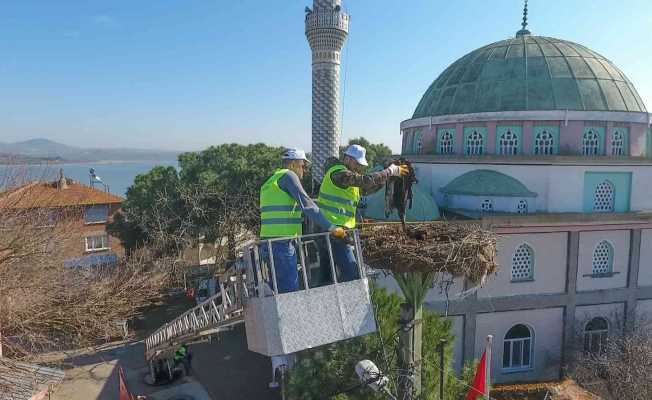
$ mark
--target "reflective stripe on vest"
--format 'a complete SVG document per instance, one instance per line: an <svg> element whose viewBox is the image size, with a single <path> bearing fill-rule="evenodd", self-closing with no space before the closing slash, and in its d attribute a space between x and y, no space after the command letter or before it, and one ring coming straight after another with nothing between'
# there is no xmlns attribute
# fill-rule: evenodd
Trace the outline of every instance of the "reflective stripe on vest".
<svg viewBox="0 0 652 400"><path fill-rule="evenodd" d="M261 220L260 237L265 238L286 237L302 235L303 214L299 205L290 195L279 187L279 180L290 170L286 169L279 169L262 185L260 193L260 208Z"/></svg>
<svg viewBox="0 0 652 400"><path fill-rule="evenodd" d="M360 189L357 187L350 187L346 189L339 188L332 182L331 175L337 172L347 170L344 165L339 164L330 168L326 173L320 188L319 196L317 202L323 215L333 224L351 229L355 228L356 224L356 211L360 198Z"/></svg>

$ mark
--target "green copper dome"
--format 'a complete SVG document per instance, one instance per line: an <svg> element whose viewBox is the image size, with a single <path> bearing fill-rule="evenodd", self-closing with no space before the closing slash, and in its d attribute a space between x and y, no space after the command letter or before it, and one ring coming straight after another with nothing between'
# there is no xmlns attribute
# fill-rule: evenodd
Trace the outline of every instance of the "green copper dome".
<svg viewBox="0 0 652 400"><path fill-rule="evenodd" d="M511 197L536 197L537 194L528 190L526 186L515 178L499 172L491 170L472 170L456 178L441 189L441 193L455 195L488 196Z"/></svg>
<svg viewBox="0 0 652 400"><path fill-rule="evenodd" d="M524 110L562 110L646 112L646 108L631 82L613 63L597 53L581 45L559 39L522 34L518 37L497 42L478 49L462 57L447 68L431 85L421 99L412 118L454 114Z"/></svg>
<svg viewBox="0 0 652 400"><path fill-rule="evenodd" d="M417 184L412 187L413 195L412 208L406 211L406 221L410 222L438 220L440 217L439 208L431 195L425 191ZM398 213L394 210L388 217L385 217L385 189L384 186L381 190L367 197L366 202L366 207L362 209L363 216L368 219L384 221L399 221Z"/></svg>

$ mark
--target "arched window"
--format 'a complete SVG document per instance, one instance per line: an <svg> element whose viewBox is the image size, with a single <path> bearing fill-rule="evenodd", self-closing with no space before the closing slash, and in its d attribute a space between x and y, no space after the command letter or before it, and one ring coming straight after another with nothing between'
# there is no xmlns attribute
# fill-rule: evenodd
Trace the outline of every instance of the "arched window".
<svg viewBox="0 0 652 400"><path fill-rule="evenodd" d="M484 152L484 138L482 134L474 130L467 138L466 143L466 155L482 155Z"/></svg>
<svg viewBox="0 0 652 400"><path fill-rule="evenodd" d="M521 199L518 204L517 207L517 213L520 214L527 214L528 212L528 205L527 200Z"/></svg>
<svg viewBox="0 0 652 400"><path fill-rule="evenodd" d="M519 324L512 327L507 333L504 340L503 361L502 365L504 369L517 370L531 368L532 364L533 336L531 330L525 325Z"/></svg>
<svg viewBox="0 0 652 400"><path fill-rule="evenodd" d="M423 150L423 133L419 130L413 132L410 136L406 147L409 154L421 154Z"/></svg>
<svg viewBox="0 0 652 400"><path fill-rule="evenodd" d="M582 154L586 156L600 155L600 134L593 129L589 129L583 134L582 145Z"/></svg>
<svg viewBox="0 0 652 400"><path fill-rule="evenodd" d="M615 192L614 185L610 181L606 180L597 185L594 194L593 211L598 212L614 212L614 206Z"/></svg>
<svg viewBox="0 0 652 400"><path fill-rule="evenodd" d="M453 134L447 130L442 133L440 137L439 148L439 154L454 154L454 139Z"/></svg>
<svg viewBox="0 0 652 400"><path fill-rule="evenodd" d="M499 139L499 155L514 155L518 154L519 144L519 139L517 135L510 130L505 131L507 132L502 133Z"/></svg>
<svg viewBox="0 0 652 400"><path fill-rule="evenodd" d="M593 252L592 265L592 275L600 275L609 274L613 272L613 247L609 242L605 241L601 241L596 247Z"/></svg>
<svg viewBox="0 0 652 400"><path fill-rule="evenodd" d="M584 351L593 354L600 354L604 351L609 332L609 327L608 322L605 318L599 317L595 317L586 324L584 331Z"/></svg>
<svg viewBox="0 0 652 400"><path fill-rule="evenodd" d="M614 130L611 139L611 155L616 156L622 156L626 155L625 148L625 138L624 133L618 130Z"/></svg>
<svg viewBox="0 0 652 400"><path fill-rule="evenodd" d="M493 210L493 201L490 199L484 199L481 204L481 211L484 212L492 212Z"/></svg>
<svg viewBox="0 0 652 400"><path fill-rule="evenodd" d="M423 137L422 132L418 131L414 133L413 154L422 154L423 148Z"/></svg>
<svg viewBox="0 0 652 400"><path fill-rule="evenodd" d="M520 281L531 280L533 279L533 275L534 253L530 246L526 244L521 244L516 250L512 258L512 266L511 277L512 281Z"/></svg>
<svg viewBox="0 0 652 400"><path fill-rule="evenodd" d="M534 155L553 155L555 152L555 146L554 137L551 133L546 130L542 130L536 134L535 138L534 149Z"/></svg>

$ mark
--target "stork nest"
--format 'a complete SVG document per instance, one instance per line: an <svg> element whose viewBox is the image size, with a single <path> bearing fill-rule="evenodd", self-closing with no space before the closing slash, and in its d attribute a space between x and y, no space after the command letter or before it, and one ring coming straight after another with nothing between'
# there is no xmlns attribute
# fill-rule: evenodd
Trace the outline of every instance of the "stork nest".
<svg viewBox="0 0 652 400"><path fill-rule="evenodd" d="M476 225L464 223L449 223L435 222L433 223L407 225L405 231L400 224L380 224L363 226L361 235L364 259L372 268L385 270L397 273L424 272L447 273L455 277L464 277L473 282L480 282L483 278L497 270L496 257L496 239L494 234Z"/></svg>

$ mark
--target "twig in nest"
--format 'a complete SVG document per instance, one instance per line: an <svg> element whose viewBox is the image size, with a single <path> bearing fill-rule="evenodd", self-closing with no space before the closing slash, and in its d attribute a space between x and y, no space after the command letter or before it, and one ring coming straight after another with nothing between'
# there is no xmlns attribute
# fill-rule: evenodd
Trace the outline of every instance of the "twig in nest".
<svg viewBox="0 0 652 400"><path fill-rule="evenodd" d="M446 273L456 277L464 277L473 282L478 282L485 276L497 271L495 234L478 226L464 223L438 223L407 226L406 232L395 224L364 226L361 235L364 244L363 249L366 262L372 267L397 273L414 272L431 272Z"/></svg>

